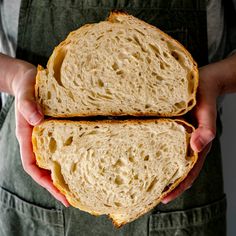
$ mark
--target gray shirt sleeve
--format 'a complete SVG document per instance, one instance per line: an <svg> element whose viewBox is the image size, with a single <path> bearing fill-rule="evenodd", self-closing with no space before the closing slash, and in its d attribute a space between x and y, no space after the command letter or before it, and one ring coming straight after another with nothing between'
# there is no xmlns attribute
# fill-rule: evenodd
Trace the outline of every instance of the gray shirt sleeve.
<svg viewBox="0 0 236 236"><path fill-rule="evenodd" d="M20 6L21 1L19 0L0 0L0 52L15 57L16 48L17 44L17 40L18 22Z"/></svg>
<svg viewBox="0 0 236 236"><path fill-rule="evenodd" d="M0 52L4 54L11 55L9 56L15 57L16 53L17 42L18 24L19 13L21 0L0 0ZM0 98L2 101L1 103L2 107L5 103L6 99L8 95L4 93L0 93Z"/></svg>

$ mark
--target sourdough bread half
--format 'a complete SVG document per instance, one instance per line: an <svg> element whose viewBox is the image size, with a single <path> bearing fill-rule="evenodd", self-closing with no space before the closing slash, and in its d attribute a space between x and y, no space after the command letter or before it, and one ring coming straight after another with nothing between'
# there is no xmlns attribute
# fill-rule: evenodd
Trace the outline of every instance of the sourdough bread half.
<svg viewBox="0 0 236 236"><path fill-rule="evenodd" d="M62 121L52 120L46 121L34 128L32 137L33 147L38 166L52 171L52 178L55 185L66 197L72 206L95 215L107 214L112 219L114 224L118 227L136 219L156 206L164 196L176 187L187 175L194 165L197 159L197 154L192 151L189 144L190 136L194 129L192 126L181 120L160 119L156 120L153 119L149 120L130 120L120 121L116 120L90 121Z"/></svg>
<svg viewBox="0 0 236 236"><path fill-rule="evenodd" d="M96 24L88 24L69 34L67 38L55 48L48 62L46 70L39 66L36 81L36 98L43 108L44 114L55 117L89 116L104 115L132 115L176 116L183 115L195 105L196 101L195 97L198 84L198 73L197 66L191 56L181 44L160 30L128 14L112 12L107 20Z"/></svg>

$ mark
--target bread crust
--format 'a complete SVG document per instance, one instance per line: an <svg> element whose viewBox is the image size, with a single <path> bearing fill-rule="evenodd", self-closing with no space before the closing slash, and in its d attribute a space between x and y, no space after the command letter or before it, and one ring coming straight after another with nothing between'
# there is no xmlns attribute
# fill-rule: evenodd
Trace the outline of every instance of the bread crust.
<svg viewBox="0 0 236 236"><path fill-rule="evenodd" d="M134 220L143 215L152 209L161 202L164 197L174 189L186 178L188 174L194 166L198 158L198 154L192 150L191 155L187 157L191 160L189 167L183 176L178 179L173 183L162 193L160 197L156 198L153 203L148 206L141 212L133 217L126 220L120 219L114 214L109 214L108 217L112 219L114 226L118 228ZM161 118L159 119L135 120L134 119L122 120L110 120L88 121L84 120L80 121L62 120L54 120L50 119L43 122L46 123L70 123L87 124L91 124L95 125L99 123L100 124L118 124L116 123L125 124L134 124L159 122L175 122L182 125L185 129L186 133L190 134L196 129L192 125L182 119L173 119ZM101 215L97 211L92 211L83 208L79 202L74 199L72 193L67 190L61 186L60 182L56 181L53 177L53 184L58 188L61 193L65 195L69 203L73 206L82 210L85 210L91 214L96 216ZM38 152L36 140L37 126L33 128L32 140L33 148L36 158L36 162L39 167L51 170L39 155L37 154Z"/></svg>
<svg viewBox="0 0 236 236"><path fill-rule="evenodd" d="M179 48L183 50L192 63L193 64L192 73L194 84L193 88L192 95L187 102L188 106L184 109L182 109L179 113L175 113L171 112L169 113L147 112L149 111L141 112L128 112L124 113L118 112L111 112L105 113L104 111L98 112L75 113L69 114L63 113L65 114L58 114L51 111L49 115L53 117L82 117L97 116L101 115L106 116L124 116L128 115L135 116L150 116L169 117L174 116L179 117L185 114L189 111L193 109L196 104L196 97L197 91L199 84L199 76L197 63L196 63L191 55L183 45L179 42L156 27L145 22L145 21L138 19L144 25L148 28L151 28L157 31L171 42L175 42ZM70 43L71 39L77 34L82 32L89 27L93 26L95 24L87 24L70 33L65 40L61 42L58 46L56 46L53 52L48 61L47 65L46 74L52 66L54 58L59 50L66 46L66 45ZM138 20L136 18L122 11L118 11L114 10L110 14L106 20L111 23L116 22L118 18L124 16L131 20ZM40 72L44 70L44 68L40 64L37 68L36 82L35 87L35 96L38 101L39 98L39 94L40 76Z"/></svg>

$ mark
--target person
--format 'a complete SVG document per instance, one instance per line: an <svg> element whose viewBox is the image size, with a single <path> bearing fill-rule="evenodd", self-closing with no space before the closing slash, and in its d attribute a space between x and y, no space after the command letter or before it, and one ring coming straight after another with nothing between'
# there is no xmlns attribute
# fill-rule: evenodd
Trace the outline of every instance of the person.
<svg viewBox="0 0 236 236"><path fill-rule="evenodd" d="M171 0L141 1L73 1L54 0L36 1L22 0L20 5L20 0L6 1L1 0L1 19L0 48L3 53L12 55L12 57L0 53L0 91L11 95L2 95L3 105L0 115L0 203L0 235L7 235L179 235L226 235L225 213L226 209L226 202L223 190L219 136L221 132L221 125L217 100L219 96L232 92L236 92L236 53L226 57L234 48L234 41L231 37L233 25L227 28L225 22L224 10L236 7L236 1L231 2L231 7L224 5L222 1L210 0L206 8L205 1L177 1ZM44 65L53 49L69 32L88 22L97 22L105 19L110 10L120 8L162 29L177 39L187 47L200 66L200 79L197 97L198 102L192 114L197 123L197 128L191 137L191 148L199 153L199 159L195 166L185 180L174 190L154 209L137 220L124 226L120 230L115 229L104 216L94 217L77 209L70 207L66 199L53 185L49 172L41 169L36 165L31 142L32 127L43 121L44 117L41 108L35 101L34 92L36 69L35 65L40 64ZM209 54L207 59L207 35L206 26L208 26L208 48ZM17 26L17 12L19 12L19 22ZM207 9L208 25L206 25L206 11ZM11 28L7 23L16 26ZM207 64L208 59L213 63Z"/></svg>

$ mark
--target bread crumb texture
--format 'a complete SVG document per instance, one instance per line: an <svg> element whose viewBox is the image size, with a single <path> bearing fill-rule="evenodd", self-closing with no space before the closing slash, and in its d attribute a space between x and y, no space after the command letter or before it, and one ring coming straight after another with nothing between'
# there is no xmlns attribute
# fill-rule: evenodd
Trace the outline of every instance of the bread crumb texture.
<svg viewBox="0 0 236 236"><path fill-rule="evenodd" d="M195 97L198 84L198 73L197 66L191 56L182 45L158 29L132 16L126 14L112 13L108 19L99 23L86 25L69 34L66 40L56 47L48 62L46 69L38 68L36 87L36 97L46 115L57 117L108 115L143 115L176 116L184 114L194 106L196 102Z"/></svg>
<svg viewBox="0 0 236 236"><path fill-rule="evenodd" d="M189 150L189 140L193 127L189 126L183 122L166 119L159 119L159 120L137 121L139 120L119 121L102 121L98 122L80 121L46 121L33 129L33 146L37 161L39 166L52 171L52 176L54 183L66 196L69 201L72 205L92 214L98 215L107 214L112 218L117 227L134 220L150 210L160 202L163 196L174 188L188 173L196 161L196 154Z"/></svg>

